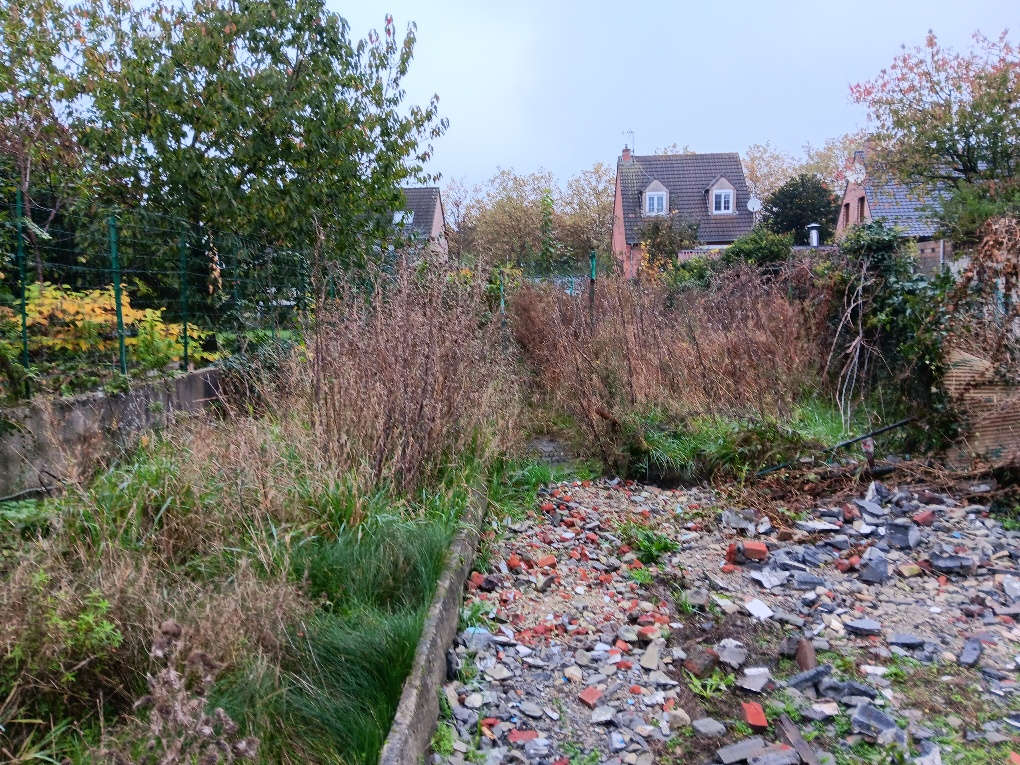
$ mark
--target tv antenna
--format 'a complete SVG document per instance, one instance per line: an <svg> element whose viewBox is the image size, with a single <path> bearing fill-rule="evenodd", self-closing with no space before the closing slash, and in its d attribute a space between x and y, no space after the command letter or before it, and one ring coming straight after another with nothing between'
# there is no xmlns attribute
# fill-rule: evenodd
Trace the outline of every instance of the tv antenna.
<svg viewBox="0 0 1020 765"><path fill-rule="evenodd" d="M629 146L632 152L632 153L636 153L635 148L635 144L634 140L635 132L632 130L626 130L621 132L621 135L629 136L630 140Z"/></svg>

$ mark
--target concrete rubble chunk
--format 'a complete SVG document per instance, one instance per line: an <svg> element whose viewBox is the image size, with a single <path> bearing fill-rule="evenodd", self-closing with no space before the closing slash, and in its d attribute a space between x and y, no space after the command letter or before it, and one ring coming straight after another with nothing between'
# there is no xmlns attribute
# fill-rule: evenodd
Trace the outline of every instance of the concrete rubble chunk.
<svg viewBox="0 0 1020 765"><path fill-rule="evenodd" d="M799 765L802 761L800 756L794 748L784 744L778 743L770 746L764 749L757 755L748 760L748 765Z"/></svg>
<svg viewBox="0 0 1020 765"><path fill-rule="evenodd" d="M769 606L759 599L755 598L744 603L744 607L751 616L763 621L771 618L774 612Z"/></svg>
<svg viewBox="0 0 1020 765"><path fill-rule="evenodd" d="M726 638L719 642L714 648L720 662L726 664L734 669L738 669L746 661L748 653L746 647L738 641L731 638Z"/></svg>
<svg viewBox="0 0 1020 765"><path fill-rule="evenodd" d="M737 682L738 687L749 692L758 693L762 692L771 680L771 674L767 667L753 667L744 669L742 676Z"/></svg>
<svg viewBox="0 0 1020 765"><path fill-rule="evenodd" d="M641 657L640 665L647 670L655 670L659 667L661 648L665 641L655 640L648 645Z"/></svg>
<svg viewBox="0 0 1020 765"><path fill-rule="evenodd" d="M715 738L723 736L726 731L725 725L712 718L701 718L696 720L692 721L691 725L700 736L711 738Z"/></svg>

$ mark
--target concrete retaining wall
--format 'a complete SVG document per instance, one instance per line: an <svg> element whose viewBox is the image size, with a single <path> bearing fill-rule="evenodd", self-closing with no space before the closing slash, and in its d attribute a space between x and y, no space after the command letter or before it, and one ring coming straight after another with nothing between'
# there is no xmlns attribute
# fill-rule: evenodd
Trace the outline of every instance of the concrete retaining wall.
<svg viewBox="0 0 1020 765"><path fill-rule="evenodd" d="M137 385L125 394L91 393L69 398L40 398L24 405L0 410L0 497L55 487L66 481L88 476L104 460L131 443L141 432L165 424L172 413L197 411L216 398L219 370L208 368L165 380Z"/></svg>
<svg viewBox="0 0 1020 765"><path fill-rule="evenodd" d="M465 512L461 529L454 540L443 572L439 580L418 644L412 669L405 681L401 697L394 720L380 755L379 765L418 765L427 749L436 726L439 712L439 690L446 676L446 653L456 634L464 584L473 563L485 509L485 496L473 495Z"/></svg>

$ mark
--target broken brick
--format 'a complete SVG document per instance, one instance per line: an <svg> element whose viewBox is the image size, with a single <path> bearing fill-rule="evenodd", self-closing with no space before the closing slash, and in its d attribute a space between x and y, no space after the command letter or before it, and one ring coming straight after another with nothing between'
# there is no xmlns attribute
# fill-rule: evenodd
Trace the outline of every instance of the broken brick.
<svg viewBox="0 0 1020 765"><path fill-rule="evenodd" d="M579 694L580 701L590 708L594 709L603 694L602 690L595 686L589 686Z"/></svg>
<svg viewBox="0 0 1020 765"><path fill-rule="evenodd" d="M709 649L698 647L690 653L684 663L684 668L696 677L704 677L711 673L718 661L718 655Z"/></svg>
<svg viewBox="0 0 1020 765"><path fill-rule="evenodd" d="M541 567L554 567L556 564L556 559L555 555L547 555L536 561L536 566Z"/></svg>
<svg viewBox="0 0 1020 765"><path fill-rule="evenodd" d="M743 555L750 560L765 561L768 557L769 553L767 545L763 542L756 540L749 540L743 543L742 548Z"/></svg>
<svg viewBox="0 0 1020 765"><path fill-rule="evenodd" d="M929 509L927 510L923 510L916 513L912 516L913 521L920 526L930 526L933 524L935 517L934 511Z"/></svg>
<svg viewBox="0 0 1020 765"><path fill-rule="evenodd" d="M745 722L752 728L761 730L768 727L768 722L764 711L760 703L754 702L741 702L742 709Z"/></svg>
<svg viewBox="0 0 1020 765"><path fill-rule="evenodd" d="M525 729L511 729L507 734L508 740L512 743L519 743L537 739L539 735L538 731Z"/></svg>

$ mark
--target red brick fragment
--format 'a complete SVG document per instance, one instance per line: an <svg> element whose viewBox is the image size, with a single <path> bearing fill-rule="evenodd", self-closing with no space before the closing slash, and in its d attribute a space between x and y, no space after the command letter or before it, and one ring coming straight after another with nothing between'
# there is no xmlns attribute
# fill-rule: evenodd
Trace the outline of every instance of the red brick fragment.
<svg viewBox="0 0 1020 765"><path fill-rule="evenodd" d="M929 509L927 510L923 510L916 513L912 516L914 522L920 526L930 526L933 524L935 517L934 511Z"/></svg>
<svg viewBox="0 0 1020 765"><path fill-rule="evenodd" d="M767 559L769 554L767 545L763 542L756 540L748 540L743 543L743 555L750 560L763 561Z"/></svg>
<svg viewBox="0 0 1020 765"><path fill-rule="evenodd" d="M721 567L721 572L728 574L736 572L736 566L730 563L727 563Z"/></svg>
<svg viewBox="0 0 1020 765"><path fill-rule="evenodd" d="M580 701L590 708L594 709L603 694L602 690L595 686L589 686L579 694Z"/></svg>
<svg viewBox="0 0 1020 765"><path fill-rule="evenodd" d="M742 709L745 722L751 727L755 729L764 729L768 727L768 722L764 711L760 703L754 702L741 702Z"/></svg>
<svg viewBox="0 0 1020 765"><path fill-rule="evenodd" d="M537 739L539 735L538 731L532 730L511 729L507 734L508 740L512 743L519 743Z"/></svg>
<svg viewBox="0 0 1020 765"><path fill-rule="evenodd" d="M556 559L555 555L546 555L535 562L538 567L554 567L556 564Z"/></svg>

